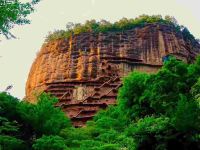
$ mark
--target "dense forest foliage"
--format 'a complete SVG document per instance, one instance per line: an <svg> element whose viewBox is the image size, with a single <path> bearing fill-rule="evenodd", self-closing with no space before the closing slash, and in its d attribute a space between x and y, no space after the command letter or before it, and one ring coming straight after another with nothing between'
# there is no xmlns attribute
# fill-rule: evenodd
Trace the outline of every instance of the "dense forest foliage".
<svg viewBox="0 0 200 150"><path fill-rule="evenodd" d="M146 15L142 15L134 19L131 19L123 18L117 22L111 23L105 20L102 20L98 22L95 20L86 21L84 25L79 23L75 24L71 22L69 22L66 26L66 30L55 30L54 32L50 32L48 36L46 38L45 42L47 42L59 39L68 38L73 35L76 35L81 33L90 32L97 33L116 32L122 32L125 30L133 29L137 27L142 27L150 23L157 23L161 24L170 25L174 28L176 32L182 32L182 34L185 40L192 40L192 41L196 38L191 34L187 28L183 26L178 24L175 18L170 16L166 16L163 19L161 15L156 15L150 16Z"/></svg>
<svg viewBox="0 0 200 150"><path fill-rule="evenodd" d="M39 95L37 104L31 104L21 101L5 92L0 93L0 149L5 150L26 150L30 149L37 150L118 150L170 150L174 149L189 150L195 150L200 149L200 60L200 56L194 64L188 64L171 57L156 74L151 74L136 72L130 73L123 81L123 86L119 89L117 104L116 106L110 106L107 110L103 110L98 113L92 121L88 121L86 127L82 128L73 128L70 121L59 108L53 106L58 100L48 94Z"/></svg>

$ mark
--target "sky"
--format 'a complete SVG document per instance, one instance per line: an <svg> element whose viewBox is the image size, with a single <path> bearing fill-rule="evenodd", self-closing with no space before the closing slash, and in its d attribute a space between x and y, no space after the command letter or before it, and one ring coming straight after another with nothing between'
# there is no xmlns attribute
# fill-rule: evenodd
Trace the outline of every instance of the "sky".
<svg viewBox="0 0 200 150"><path fill-rule="evenodd" d="M31 21L31 24L22 26L16 26L10 31L18 38L8 40L0 34L0 91L2 91L9 85L14 85L10 92L13 96L20 98L24 98L25 94L25 86L29 71L38 51L39 51L45 38L48 34L49 31L53 31L57 29L65 29L67 22L82 23L87 20L94 19L98 20L105 19L111 22L116 21L124 17L129 18L134 18L142 14L155 15L159 14L163 16L168 15L173 16L177 19L179 24L186 26L195 37L200 39L200 0L42 0L35 8L35 12L28 17ZM26 2L29 0L21 0L21 2Z"/></svg>

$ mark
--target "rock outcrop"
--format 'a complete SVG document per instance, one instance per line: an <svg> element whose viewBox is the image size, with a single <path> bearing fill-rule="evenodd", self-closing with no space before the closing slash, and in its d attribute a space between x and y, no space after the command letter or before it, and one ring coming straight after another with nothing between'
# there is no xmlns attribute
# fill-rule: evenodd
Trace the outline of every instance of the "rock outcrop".
<svg viewBox="0 0 200 150"><path fill-rule="evenodd" d="M135 70L149 72L156 72L162 65L162 57L171 54L182 60L190 63L200 51L200 45L196 42L192 42L188 40L184 40L182 33L175 30L173 26L158 24L148 24L143 27L139 27L132 30L128 30L121 32L96 33L90 32L72 36L67 39L62 39L50 42L43 45L34 62L30 71L26 86L26 93L27 101L31 102L35 102L34 95L39 92L43 91L50 92L54 95L59 98L59 102L57 106L62 107L63 111L70 117L75 126L83 126L87 120L91 119L98 110L106 108L108 105L116 103L117 90L121 85L121 77L125 76L131 71Z"/></svg>

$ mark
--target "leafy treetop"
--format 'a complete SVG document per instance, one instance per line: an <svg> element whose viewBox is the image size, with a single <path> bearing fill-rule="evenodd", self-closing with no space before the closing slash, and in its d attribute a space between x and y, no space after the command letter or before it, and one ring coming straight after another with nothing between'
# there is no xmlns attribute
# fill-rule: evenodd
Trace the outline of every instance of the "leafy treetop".
<svg viewBox="0 0 200 150"><path fill-rule="evenodd" d="M13 38L15 37L9 30L13 28L15 24L16 25L20 25L29 24L30 22L30 20L26 18L29 14L33 12L34 10L33 6L40 1L38 0L33 0L30 2L23 3L18 0L0 0L0 34L2 34L8 38Z"/></svg>
<svg viewBox="0 0 200 150"><path fill-rule="evenodd" d="M134 19L131 19L123 18L117 22L111 23L105 20L102 20L98 22L95 20L86 21L85 24L81 24L79 23L75 24L71 22L69 22L66 26L66 30L56 30L53 32L49 32L49 35L46 37L45 42L47 43L54 40L68 38L72 35L76 35L82 33L89 32L100 33L111 32L122 31L136 28L137 27L142 27L147 24L150 23L157 23L169 25L173 26L176 30L178 32L182 32L184 37L185 38L191 40L195 39L194 37L189 31L186 27L179 25L174 17L169 16L165 16L165 18L164 18L160 15L156 15L150 16L146 15L142 15Z"/></svg>

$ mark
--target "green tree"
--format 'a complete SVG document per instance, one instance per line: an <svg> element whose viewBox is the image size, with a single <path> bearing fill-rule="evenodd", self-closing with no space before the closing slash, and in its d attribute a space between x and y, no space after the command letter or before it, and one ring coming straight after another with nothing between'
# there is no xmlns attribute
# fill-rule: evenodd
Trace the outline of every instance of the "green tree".
<svg viewBox="0 0 200 150"><path fill-rule="evenodd" d="M19 131L19 124L18 126L17 122L10 122L7 118L3 117L0 116L0 149L2 148L4 150L11 150L26 149L26 147L24 141L18 138L20 134Z"/></svg>
<svg viewBox="0 0 200 150"><path fill-rule="evenodd" d="M185 98L187 97L182 96L180 100L179 100L176 108L176 112L175 112L173 117L171 117L175 120L173 120L174 126L178 131L185 132L189 135L189 134L193 134L196 131L200 131L200 120L199 116L200 112L200 105L196 102L198 101L188 100Z"/></svg>
<svg viewBox="0 0 200 150"><path fill-rule="evenodd" d="M6 93L0 93L0 141L1 139L0 145L4 150L11 149L24 149L27 147L30 149L35 138L39 138L43 135L54 135L58 134L63 129L71 126L69 119L67 119L66 115L62 112L60 108L56 108L54 105L58 100L54 98L47 94L43 94L38 97L38 104L32 104L22 101L21 102L16 98ZM7 143L11 143L10 145Z"/></svg>
<svg viewBox="0 0 200 150"><path fill-rule="evenodd" d="M18 112L17 112L16 108L19 103L19 100L16 98L12 96L7 94L8 93L2 92L4 93L0 93L0 116L8 118L11 120L17 120L18 116Z"/></svg>
<svg viewBox="0 0 200 150"><path fill-rule="evenodd" d="M61 129L72 126L71 125L69 120L66 116L61 110L61 108L57 108L53 105L58 102L58 98L54 98L47 94L43 93L38 97L38 101L37 104L32 104L25 102L21 102L21 103L18 108L20 115L23 120L24 121L32 126L38 137L42 136L43 134L48 135L55 135L59 133Z"/></svg>
<svg viewBox="0 0 200 150"><path fill-rule="evenodd" d="M65 144L64 139L58 136L44 136L46 135L42 136L41 138L37 139L33 145L33 149L36 150L63 150L67 149L66 145Z"/></svg>
<svg viewBox="0 0 200 150"><path fill-rule="evenodd" d="M130 127L127 128L127 136L131 135L135 140L137 144L137 149L199 149L198 145L199 139L193 137L198 137L200 130L199 120L200 116L200 109L199 105L197 101L197 97L193 96L199 94L198 85L198 78L200 77L199 68L199 59L198 57L197 62L191 65L185 64L184 62L176 60L175 58L171 57L169 61L165 63L158 73L152 74L144 80L144 75L136 73L131 74L125 81L123 86L120 90L120 94L119 98L121 103L119 105L123 104L121 108L126 108L125 110L129 112L128 114L134 124L130 124ZM178 143L175 147L174 143Z"/></svg>
<svg viewBox="0 0 200 150"><path fill-rule="evenodd" d="M23 150L27 149L25 145L24 141L21 140L16 138L16 137L4 135L0 135L0 149L5 150Z"/></svg>
<svg viewBox="0 0 200 150"><path fill-rule="evenodd" d="M32 0L32 2L23 3L18 0L0 0L0 34L2 34L8 38L12 38L15 37L10 31L14 26L15 25L22 25L30 23L30 22L31 21L26 18L29 14L33 12L34 10L33 6L40 1L38 0Z"/></svg>

